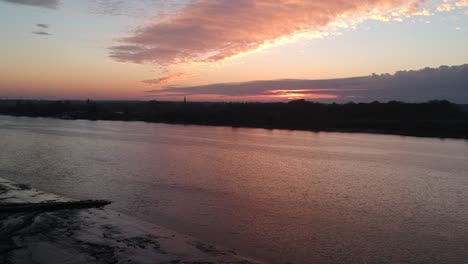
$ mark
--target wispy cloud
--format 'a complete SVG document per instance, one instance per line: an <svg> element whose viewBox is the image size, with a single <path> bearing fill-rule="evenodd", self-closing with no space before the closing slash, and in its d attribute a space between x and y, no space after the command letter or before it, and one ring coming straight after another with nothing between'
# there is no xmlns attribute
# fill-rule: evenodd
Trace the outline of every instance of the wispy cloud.
<svg viewBox="0 0 468 264"><path fill-rule="evenodd" d="M36 31L34 31L31 33L39 35L48 36L53 35L48 32L44 31L45 30L49 28L49 25L48 24L39 23L35 25L39 29Z"/></svg>
<svg viewBox="0 0 468 264"><path fill-rule="evenodd" d="M89 9L91 13L102 15L122 16L139 17L146 16L150 12L154 15L159 12L174 11L185 5L184 3L190 0L167 1L167 0L101 0L89 0L90 4Z"/></svg>
<svg viewBox="0 0 468 264"><path fill-rule="evenodd" d="M162 85L167 84L175 80L180 78L187 77L187 75L183 73L179 72L177 73L171 73L166 76L160 78L154 79L143 80L142 82L149 85Z"/></svg>
<svg viewBox="0 0 468 264"><path fill-rule="evenodd" d="M347 27L354 27L361 22L367 19L374 19L386 21L405 18L414 15L429 15L429 11L419 10L422 0L332 0L328 1L314 0L305 1L291 0L241 0L237 1L225 0L216 1L208 0L194 1L183 9L171 15L156 19L133 32L130 36L119 39L122 44L110 48L110 56L119 61L139 63L149 62L165 66L181 63L202 62L215 62L277 44L299 37L314 37L326 34L325 29L330 26Z"/></svg>
<svg viewBox="0 0 468 264"><path fill-rule="evenodd" d="M433 99L445 99L455 102L468 103L468 64L458 66L442 66L438 68L427 68L416 71L399 71L392 75L387 74L341 79L319 80L298 80L294 79L282 80L271 80L235 83L225 83L183 87L173 87L169 86L161 89L151 90L145 92L162 97L190 96L197 97L207 97L213 100L249 100L249 98L267 100L281 100L295 98L307 98L317 100L342 101L349 101L357 98L361 101L371 101L375 100L386 101L392 100L413 101L425 101Z"/></svg>
<svg viewBox="0 0 468 264"><path fill-rule="evenodd" d="M36 24L37 27L46 29L50 27L49 26L48 24L37 23L39 24Z"/></svg>
<svg viewBox="0 0 468 264"><path fill-rule="evenodd" d="M1 1L14 4L18 4L25 5L41 7L54 9L59 7L60 3L60 1L58 0L0 0Z"/></svg>
<svg viewBox="0 0 468 264"><path fill-rule="evenodd" d="M37 35L50 36L51 34L47 32L43 31L33 31L32 33Z"/></svg>

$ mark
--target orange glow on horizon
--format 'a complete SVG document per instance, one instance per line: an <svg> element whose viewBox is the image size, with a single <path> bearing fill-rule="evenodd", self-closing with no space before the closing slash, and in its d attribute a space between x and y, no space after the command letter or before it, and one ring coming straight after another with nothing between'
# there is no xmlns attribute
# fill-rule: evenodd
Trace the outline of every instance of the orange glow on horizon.
<svg viewBox="0 0 468 264"><path fill-rule="evenodd" d="M272 98L282 98L291 100L300 99L333 99L337 98L337 95L325 93L317 93L315 92L332 91L336 91L337 89L323 89L318 88L320 89L291 89L293 90L283 89L270 90L266 93L270 95L271 95Z"/></svg>
<svg viewBox="0 0 468 264"><path fill-rule="evenodd" d="M231 101L235 102L248 101L252 102L263 101L269 102L303 99L309 99L313 100L322 99L334 99L338 98L338 95L329 93L321 93L325 92L341 91L343 89L327 88L311 88L309 89L278 89L268 90L261 94L243 95L233 95L209 94L186 94L183 92L164 92L148 96L148 99L163 100L177 101L182 100L185 96L188 99L195 101Z"/></svg>

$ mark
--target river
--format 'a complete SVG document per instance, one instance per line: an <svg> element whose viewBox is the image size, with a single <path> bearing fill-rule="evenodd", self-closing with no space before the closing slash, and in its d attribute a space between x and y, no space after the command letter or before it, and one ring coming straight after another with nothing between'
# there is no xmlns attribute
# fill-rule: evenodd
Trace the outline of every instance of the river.
<svg viewBox="0 0 468 264"><path fill-rule="evenodd" d="M118 122L16 117L0 116L0 177L32 185L36 188L74 198L89 199L110 199L114 210L188 234L209 242L232 248L242 254L273 263L465 263L468 258L468 141L460 140L409 137L355 133L336 133L201 126L192 126L131 122Z"/></svg>

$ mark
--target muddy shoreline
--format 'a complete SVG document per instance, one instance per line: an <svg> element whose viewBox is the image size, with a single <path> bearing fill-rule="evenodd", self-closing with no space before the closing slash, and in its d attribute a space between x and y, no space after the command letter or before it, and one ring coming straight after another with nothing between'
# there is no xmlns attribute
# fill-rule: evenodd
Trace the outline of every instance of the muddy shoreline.
<svg viewBox="0 0 468 264"><path fill-rule="evenodd" d="M54 210L42 210L33 210L9 212L0 212L0 263L10 264L37 263L65 264L70 263L195 263L261 263L261 262L240 256L235 251L226 249L203 242L189 236L104 208L81 208ZM50 204L59 203L64 204L68 202L77 204L75 200L39 191L26 185L6 180L0 178L0 207L15 204Z"/></svg>

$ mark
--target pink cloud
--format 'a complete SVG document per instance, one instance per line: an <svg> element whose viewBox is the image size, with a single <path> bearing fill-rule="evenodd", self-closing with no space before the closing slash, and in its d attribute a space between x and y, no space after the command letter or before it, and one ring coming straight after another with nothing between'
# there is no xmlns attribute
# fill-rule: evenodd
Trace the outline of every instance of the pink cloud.
<svg viewBox="0 0 468 264"><path fill-rule="evenodd" d="M468 0L461 0L455 4L457 7L468 7Z"/></svg>
<svg viewBox="0 0 468 264"><path fill-rule="evenodd" d="M169 75L159 78L155 79L143 80L142 82L149 85L161 85L169 83L179 78L187 76L183 73L179 72L180 73L170 73Z"/></svg>
<svg viewBox="0 0 468 264"><path fill-rule="evenodd" d="M446 0L444 0L442 4L441 4L437 7L437 11L441 12L445 12L450 11L455 9L455 5L451 3Z"/></svg>
<svg viewBox="0 0 468 264"><path fill-rule="evenodd" d="M328 26L338 23L346 23L352 27L366 19L375 19L387 21L391 18L402 18L421 13L418 9L423 0L331 0L327 1L315 0L302 1L298 0L200 0L193 2L178 12L151 22L135 31L129 36L120 39L121 45L111 47L110 56L118 61L140 63L154 63L164 66L182 63L201 62L215 62L258 49L270 44L275 44L286 38L292 38L299 35L309 35L318 34Z"/></svg>

